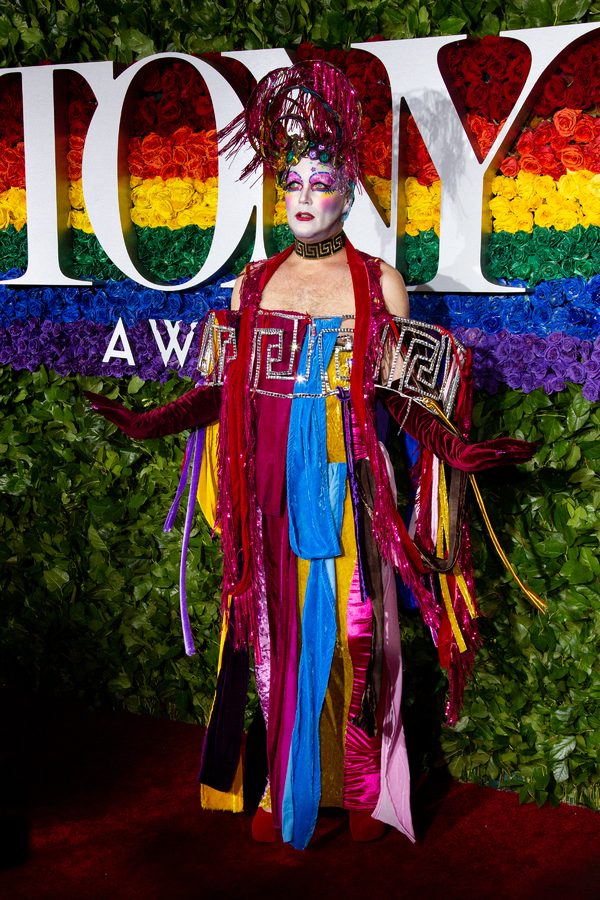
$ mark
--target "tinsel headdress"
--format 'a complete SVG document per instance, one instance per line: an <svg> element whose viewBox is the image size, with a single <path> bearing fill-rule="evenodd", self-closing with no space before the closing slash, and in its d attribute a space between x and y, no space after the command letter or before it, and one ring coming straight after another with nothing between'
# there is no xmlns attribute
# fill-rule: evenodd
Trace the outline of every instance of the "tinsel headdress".
<svg viewBox="0 0 600 900"><path fill-rule="evenodd" d="M226 141L220 152L229 155L235 152L248 140L255 152L252 161L243 169L242 178L256 172L264 162L274 173L279 183L289 167L305 156L332 165L336 170L344 169L347 180L356 184L362 183L358 154L362 115L358 94L344 74L337 67L320 60L300 62L288 68L275 69L259 82L249 97L245 110L218 134L219 145Z"/></svg>

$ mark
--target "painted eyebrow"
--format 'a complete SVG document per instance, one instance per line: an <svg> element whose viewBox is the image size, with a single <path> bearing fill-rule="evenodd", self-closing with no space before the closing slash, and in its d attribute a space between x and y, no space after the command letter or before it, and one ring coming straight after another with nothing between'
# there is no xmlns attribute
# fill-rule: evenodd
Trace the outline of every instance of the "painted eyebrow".
<svg viewBox="0 0 600 900"><path fill-rule="evenodd" d="M287 176L286 181L288 181L294 178L298 180L303 183L303 180L301 175L295 171L289 171Z"/></svg>
<svg viewBox="0 0 600 900"><path fill-rule="evenodd" d="M324 172L319 172L315 173L310 176L309 182L312 183L313 179L317 179L320 180L329 179L332 185L334 181L334 178L332 174L328 172L322 171Z"/></svg>

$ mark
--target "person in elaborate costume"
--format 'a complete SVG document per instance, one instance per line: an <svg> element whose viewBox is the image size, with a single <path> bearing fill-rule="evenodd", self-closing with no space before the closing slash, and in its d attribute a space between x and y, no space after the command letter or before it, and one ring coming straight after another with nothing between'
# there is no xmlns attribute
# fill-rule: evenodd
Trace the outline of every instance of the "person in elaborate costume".
<svg viewBox="0 0 600 900"><path fill-rule="evenodd" d="M419 605L450 675L448 719L454 721L479 637L464 499L466 473L531 458L535 445L507 438L480 444L467 444L470 416L469 354L443 329L410 321L408 299L402 278L391 266L354 249L341 230L360 179L357 150L360 128L360 102L344 74L320 60L273 72L256 86L244 114L228 130L230 153L248 138L256 153L245 175L267 163L283 188L294 245L272 259L248 265L235 284L231 310L211 314L203 326L198 387L159 410L136 414L101 396L86 392L94 407L135 439L193 430L183 475L220 531L224 557L223 620L217 690L204 744L200 777L204 804L213 808L239 809L240 751L251 654L267 733L268 785L252 825L258 840L283 839L302 849L311 838L320 805L348 808L352 833L356 840L372 840L392 824L414 841L409 799L409 775L400 709L402 670L394 568ZM393 472L382 438L390 416L412 437L416 498L408 528L398 512ZM184 608L184 631L188 653L194 648Z"/></svg>

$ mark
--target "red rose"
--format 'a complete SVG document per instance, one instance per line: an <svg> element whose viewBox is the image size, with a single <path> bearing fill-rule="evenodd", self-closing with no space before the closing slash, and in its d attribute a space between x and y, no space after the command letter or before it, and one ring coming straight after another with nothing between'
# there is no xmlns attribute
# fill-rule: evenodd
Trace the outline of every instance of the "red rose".
<svg viewBox="0 0 600 900"><path fill-rule="evenodd" d="M391 108L385 117L384 124L387 132L392 133L393 125L393 111Z"/></svg>
<svg viewBox="0 0 600 900"><path fill-rule="evenodd" d="M423 185L429 186L439 180L439 176L432 161L429 161L420 171L418 177L418 182Z"/></svg>
<svg viewBox="0 0 600 900"><path fill-rule="evenodd" d="M182 108L180 104L172 100L168 100L165 103L165 98L162 99L158 106L157 112L160 122L166 124L171 124L177 121L181 116L182 112Z"/></svg>
<svg viewBox="0 0 600 900"><path fill-rule="evenodd" d="M482 68L474 60L467 56L462 63L461 69L463 77L470 81L478 81L483 79Z"/></svg>
<svg viewBox="0 0 600 900"><path fill-rule="evenodd" d="M365 99L364 104L364 108L373 121L380 122L384 120L390 109L391 105L391 96L385 96L386 93L377 91L373 98L369 100Z"/></svg>
<svg viewBox="0 0 600 900"><path fill-rule="evenodd" d="M302 42L297 48L296 52L300 60L313 59L312 55L314 50L314 45L308 42Z"/></svg>
<svg viewBox="0 0 600 900"><path fill-rule="evenodd" d="M521 84L521 86L525 83L530 67L530 55L525 56L520 56L512 60L508 65L506 70L506 74L509 81L515 81Z"/></svg>
<svg viewBox="0 0 600 900"><path fill-rule="evenodd" d="M555 74L556 75L551 76L546 85L544 91L545 96L554 108L559 107L564 107L566 104L566 91L564 81L560 76Z"/></svg>
<svg viewBox="0 0 600 900"><path fill-rule="evenodd" d="M581 148L584 156L585 164L585 168L597 174L600 169L600 154L597 148L592 147L590 144L586 144Z"/></svg>
<svg viewBox="0 0 600 900"><path fill-rule="evenodd" d="M138 113L142 120L147 125L153 125L156 119L156 100L152 97L143 97L138 106Z"/></svg>
<svg viewBox="0 0 600 900"><path fill-rule="evenodd" d="M161 78L160 73L158 69L154 69L149 75L144 84L144 90L150 93L156 93L160 91L161 87Z"/></svg>
<svg viewBox="0 0 600 900"><path fill-rule="evenodd" d="M549 143L556 132L552 123L545 121L540 124L533 132L533 138L534 146L539 147Z"/></svg>
<svg viewBox="0 0 600 900"><path fill-rule="evenodd" d="M542 167L539 160L535 156L528 154L529 155L522 156L520 162L521 170L527 173L534 174L541 174L542 170Z"/></svg>
<svg viewBox="0 0 600 900"><path fill-rule="evenodd" d="M540 162L544 170L553 167L558 162L557 157L549 145L545 145L534 149L533 154Z"/></svg>
<svg viewBox="0 0 600 900"><path fill-rule="evenodd" d="M475 61L475 63L483 69L485 69L487 63L490 58L490 49L488 43L484 40L479 40L474 44L470 54L471 58Z"/></svg>
<svg viewBox="0 0 600 900"><path fill-rule="evenodd" d="M161 81L161 88L164 93L176 90L178 81L177 74L174 68L169 68L162 74Z"/></svg>
<svg viewBox="0 0 600 900"><path fill-rule="evenodd" d="M77 101L69 103L69 110L68 112L70 122L82 118L84 113L85 107L84 103L81 101Z"/></svg>
<svg viewBox="0 0 600 900"><path fill-rule="evenodd" d="M492 56L485 70L492 79L503 78L506 74L507 62L505 58L501 56Z"/></svg>
<svg viewBox="0 0 600 900"><path fill-rule="evenodd" d="M517 152L522 156L530 154L533 150L534 146L534 141L532 131L525 131L519 138L516 145Z"/></svg>
<svg viewBox="0 0 600 900"><path fill-rule="evenodd" d="M556 132L553 136L550 145L555 152L557 153L565 147L568 143L568 138Z"/></svg>
<svg viewBox="0 0 600 900"><path fill-rule="evenodd" d="M561 161L566 168L575 171L584 168L585 164L585 158L580 148L576 146L571 145L560 151L560 157Z"/></svg>
<svg viewBox="0 0 600 900"><path fill-rule="evenodd" d="M77 120L70 125L70 134L85 137L87 133L89 125L81 120Z"/></svg>
<svg viewBox="0 0 600 900"><path fill-rule="evenodd" d="M387 74L383 65L379 59L375 58L367 64L365 75L367 81L376 84L380 82L387 82Z"/></svg>
<svg viewBox="0 0 600 900"><path fill-rule="evenodd" d="M545 117L551 114L555 108L553 103L543 94L542 94L534 106L533 109L534 114L541 117Z"/></svg>
<svg viewBox="0 0 600 900"><path fill-rule="evenodd" d="M489 91L488 85L482 81L475 81L470 84L467 93L466 104L472 109L476 109L487 100Z"/></svg>
<svg viewBox="0 0 600 900"><path fill-rule="evenodd" d="M570 86L567 91L567 96L566 103L570 108L580 110L585 108L589 105L585 89L580 84L576 83Z"/></svg>
<svg viewBox="0 0 600 900"><path fill-rule="evenodd" d="M200 81L200 76L196 69L189 65L183 65L179 78L179 83L181 90L187 92Z"/></svg>
<svg viewBox="0 0 600 900"><path fill-rule="evenodd" d="M507 177L514 178L518 174L519 168L519 163L516 157L510 156L505 158L500 167L500 170L503 175Z"/></svg>
<svg viewBox="0 0 600 900"><path fill-rule="evenodd" d="M513 103L518 99L523 87L523 82L519 80L510 80L504 83L503 88L504 97L510 102Z"/></svg>
<svg viewBox="0 0 600 900"><path fill-rule="evenodd" d="M326 57L327 62L335 66L344 71L346 62L346 54L341 50L338 49L328 50Z"/></svg>

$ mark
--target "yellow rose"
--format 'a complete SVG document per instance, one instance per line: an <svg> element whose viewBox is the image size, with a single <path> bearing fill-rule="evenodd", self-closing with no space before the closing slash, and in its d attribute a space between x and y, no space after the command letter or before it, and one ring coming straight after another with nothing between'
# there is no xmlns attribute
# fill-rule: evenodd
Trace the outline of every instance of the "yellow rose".
<svg viewBox="0 0 600 900"><path fill-rule="evenodd" d="M518 214L516 217L516 230L519 231L532 232L533 228L534 218L532 214L528 212Z"/></svg>
<svg viewBox="0 0 600 900"><path fill-rule="evenodd" d="M144 180L140 177L131 175L130 178L130 186L132 189L142 184Z"/></svg>
<svg viewBox="0 0 600 900"><path fill-rule="evenodd" d="M11 222L11 216L9 207L2 200L2 195L0 195L0 229L5 230Z"/></svg>
<svg viewBox="0 0 600 900"><path fill-rule="evenodd" d="M151 209L150 191L157 190L146 182L132 190L132 201L134 205L140 208L147 209Z"/></svg>
<svg viewBox="0 0 600 900"><path fill-rule="evenodd" d="M511 202L506 198L502 196L497 196L492 199L489 204L490 211L494 217L500 217L511 213Z"/></svg>
<svg viewBox="0 0 600 900"><path fill-rule="evenodd" d="M524 216L528 216L530 211L531 206L530 205L532 202L520 197L518 197L511 201L510 204L511 211L518 217L523 215Z"/></svg>
<svg viewBox="0 0 600 900"><path fill-rule="evenodd" d="M203 201L205 205L215 208L215 212L218 202L218 188L217 184L209 186L207 182L207 189L204 195ZM214 181L216 179L211 179Z"/></svg>
<svg viewBox="0 0 600 900"><path fill-rule="evenodd" d="M535 211L534 218L535 224L541 227L550 227L553 223L555 213L553 209L545 203Z"/></svg>
<svg viewBox="0 0 600 900"><path fill-rule="evenodd" d="M424 197L428 198L428 191L426 186L419 184L418 180L413 176L409 176L405 182L405 193L408 206L409 205Z"/></svg>
<svg viewBox="0 0 600 900"><path fill-rule="evenodd" d="M573 172L568 172L560 178L558 182L558 191L567 198L570 199L577 198L579 191L579 183Z"/></svg>
<svg viewBox="0 0 600 900"><path fill-rule="evenodd" d="M172 179L173 183L169 186L171 202L175 211L183 210L192 200L194 193L193 184L187 183L179 179Z"/></svg>
<svg viewBox="0 0 600 900"><path fill-rule="evenodd" d="M541 176L537 176L534 185L536 194L540 198L546 198L551 194L556 193L556 184L553 178L548 175L543 175Z"/></svg>
<svg viewBox="0 0 600 900"><path fill-rule="evenodd" d="M586 169L582 169L572 173L575 178L580 186L587 186L591 182L597 178L598 176Z"/></svg>
<svg viewBox="0 0 600 900"><path fill-rule="evenodd" d="M130 209L130 215L132 222L140 227L145 227L149 226L149 214L147 210L135 206Z"/></svg>
<svg viewBox="0 0 600 900"><path fill-rule="evenodd" d="M84 209L84 198L81 179L78 179L69 185L69 199L71 207L79 209Z"/></svg>
<svg viewBox="0 0 600 900"><path fill-rule="evenodd" d="M561 231L567 231L575 227L579 222L579 216L570 210L566 209L561 209L556 211L554 218L553 224L556 230Z"/></svg>
<svg viewBox="0 0 600 900"><path fill-rule="evenodd" d="M405 233L415 237L420 234L419 228L413 223L409 222L406 226Z"/></svg>
<svg viewBox="0 0 600 900"><path fill-rule="evenodd" d="M492 192L497 195L503 196L510 200L514 199L518 193L518 188L514 179L500 175L495 177L492 183Z"/></svg>

